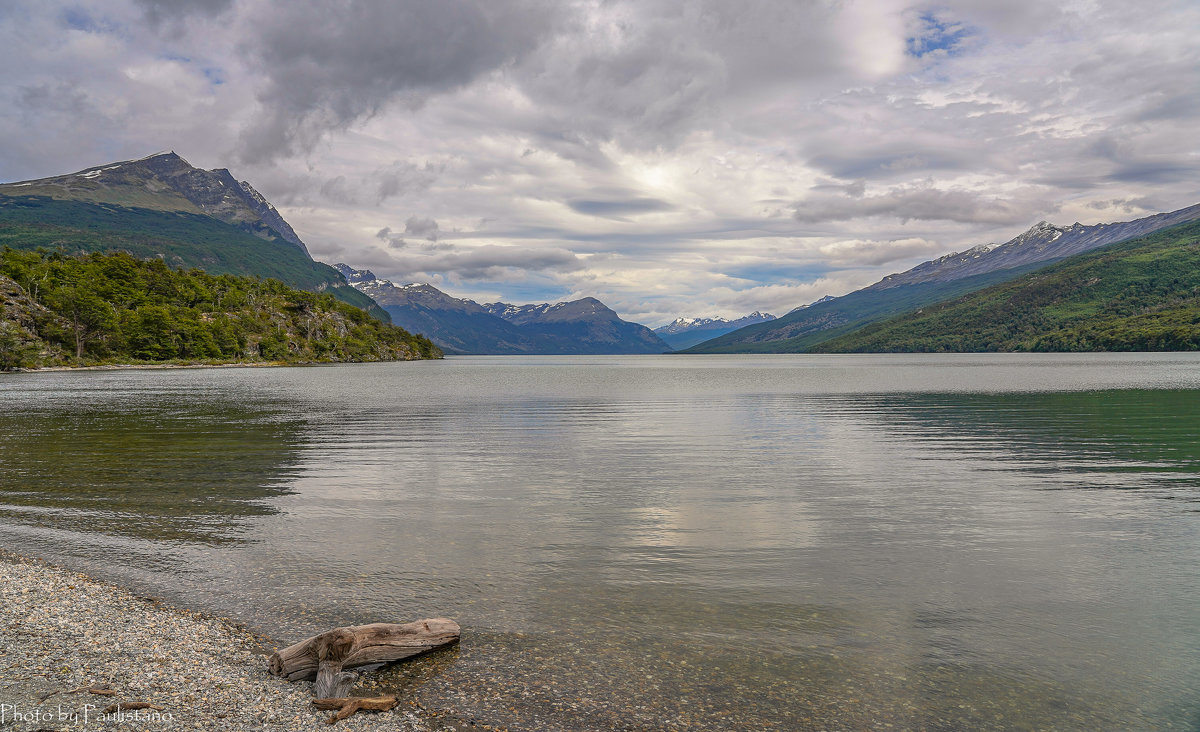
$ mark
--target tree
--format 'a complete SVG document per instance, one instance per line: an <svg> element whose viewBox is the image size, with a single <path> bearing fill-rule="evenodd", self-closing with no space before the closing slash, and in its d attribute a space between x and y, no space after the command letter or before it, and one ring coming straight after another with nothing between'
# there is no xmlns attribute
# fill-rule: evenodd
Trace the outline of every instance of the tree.
<svg viewBox="0 0 1200 732"><path fill-rule="evenodd" d="M179 337L177 323L167 308L159 305L147 305L132 312L123 323L123 328L130 355L139 360L154 361L164 361L179 357Z"/></svg>
<svg viewBox="0 0 1200 732"><path fill-rule="evenodd" d="M0 320L0 371L8 371L31 364L35 354L35 348L27 339L21 328L11 321Z"/></svg>
<svg viewBox="0 0 1200 732"><path fill-rule="evenodd" d="M68 267L60 264L58 281L45 297L48 304L69 320L74 342L76 359L82 360L87 345L101 334L111 329L116 324L117 314L114 306L105 300L98 291L98 283L104 281L97 268L73 263Z"/></svg>

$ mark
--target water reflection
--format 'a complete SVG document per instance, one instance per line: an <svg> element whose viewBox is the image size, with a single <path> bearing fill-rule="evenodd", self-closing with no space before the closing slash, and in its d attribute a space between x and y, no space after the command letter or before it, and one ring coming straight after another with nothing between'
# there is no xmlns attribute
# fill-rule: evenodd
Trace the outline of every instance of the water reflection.
<svg viewBox="0 0 1200 732"><path fill-rule="evenodd" d="M76 401L49 409L41 406L0 411L0 520L38 529L73 531L152 541L218 544L248 540L242 531L248 518L272 514L278 509L266 500L287 493L297 459L302 426L294 419L280 419L278 408L247 408L220 400L184 401L165 397L151 406Z"/></svg>
<svg viewBox="0 0 1200 732"><path fill-rule="evenodd" d="M1198 391L1131 387L1195 381L1193 361L1125 358L765 359L452 359L442 364L28 378L0 396L0 536L25 549L48 551L35 533L48 527L68 555L110 529L167 558L110 557L100 569L120 575L140 566L139 581L290 639L338 624L446 614L464 624L464 643L452 653L394 671L389 683L424 702L515 729L865 729L1096 729L1185 727L1200 714L1193 690L1200 687L1200 529L1195 514L1150 497L1194 501L1196 490ZM141 518L157 529L64 524L72 511Z"/></svg>
<svg viewBox="0 0 1200 732"><path fill-rule="evenodd" d="M1128 390L1052 393L936 394L897 394L855 398L852 409L877 424L891 439L919 444L931 451L930 458L947 457L958 460L964 454L998 462L1004 470L1024 470L1060 477L1062 487L1152 491L1156 496L1193 502L1200 498L1200 390ZM1139 480L1129 481L1128 473L1137 474Z"/></svg>

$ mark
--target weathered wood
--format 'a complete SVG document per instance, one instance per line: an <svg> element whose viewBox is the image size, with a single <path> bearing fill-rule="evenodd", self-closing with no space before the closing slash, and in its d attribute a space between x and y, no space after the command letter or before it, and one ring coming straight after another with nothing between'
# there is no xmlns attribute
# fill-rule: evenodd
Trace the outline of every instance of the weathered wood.
<svg viewBox="0 0 1200 732"><path fill-rule="evenodd" d="M390 711L397 703L397 698L393 696L384 696L380 697L356 697L316 698L311 701L313 705L322 710L339 710L336 714L325 721L330 724L347 718L360 711Z"/></svg>
<svg viewBox="0 0 1200 732"><path fill-rule="evenodd" d="M91 686L93 687L81 687L71 690L59 690L51 692L40 697L38 702L39 706L50 698L59 694L73 694L81 692L87 692L95 695L114 696L120 693L116 690L100 687Z"/></svg>
<svg viewBox="0 0 1200 732"><path fill-rule="evenodd" d="M339 675L351 669L378 666L422 654L434 649L455 643L459 640L460 628L455 621L444 618L434 618L403 624L379 623L338 628L302 641L272 654L269 660L270 672L291 681L322 679L320 686L323 692L343 688L346 677ZM345 691L340 694L321 693L315 689L317 697L343 696Z"/></svg>
<svg viewBox="0 0 1200 732"><path fill-rule="evenodd" d="M356 635L345 628L337 628L316 637L315 650L318 662L314 686L314 695L319 698L338 697L347 695L357 677L356 673L342 671L345 660L353 649Z"/></svg>
<svg viewBox="0 0 1200 732"><path fill-rule="evenodd" d="M74 690L69 693L75 693L81 691L86 691L86 692L94 695L113 696L117 695L119 692L113 689L93 686Z"/></svg>
<svg viewBox="0 0 1200 732"><path fill-rule="evenodd" d="M119 702L106 706L101 713L105 715L121 711L148 709L161 711L165 708L148 702Z"/></svg>
<svg viewBox="0 0 1200 732"><path fill-rule="evenodd" d="M314 696L321 698L346 697L359 677L357 672L343 671L335 673L321 671L326 667L319 666L313 690Z"/></svg>

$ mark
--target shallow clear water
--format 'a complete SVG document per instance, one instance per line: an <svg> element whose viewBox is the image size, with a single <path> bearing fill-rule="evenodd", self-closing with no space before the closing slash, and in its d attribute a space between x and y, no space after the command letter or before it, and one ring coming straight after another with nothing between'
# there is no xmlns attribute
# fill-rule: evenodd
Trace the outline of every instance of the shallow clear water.
<svg viewBox="0 0 1200 732"><path fill-rule="evenodd" d="M66 563L172 601L231 616L284 641L346 623L449 615L465 627L461 647L385 674L385 682L429 705L516 729L912 729L1200 729L1200 355L1093 355L456 358L441 362L298 368L34 373L0 376L0 545Z"/></svg>

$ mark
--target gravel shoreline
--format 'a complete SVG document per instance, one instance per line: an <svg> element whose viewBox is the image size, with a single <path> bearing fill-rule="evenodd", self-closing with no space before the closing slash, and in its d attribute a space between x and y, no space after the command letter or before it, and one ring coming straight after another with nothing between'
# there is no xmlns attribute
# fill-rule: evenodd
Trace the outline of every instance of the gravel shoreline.
<svg viewBox="0 0 1200 732"><path fill-rule="evenodd" d="M98 729L323 730L331 713L316 711L311 704L311 683L288 683L268 673L264 650L279 645L227 620L164 605L153 599L139 597L121 588L40 561L2 552L0 556L0 732ZM361 712L331 728L341 730L433 732L479 728L422 708L413 700L404 698L392 712ZM147 702L161 708L101 715L103 708L117 702ZM88 688L114 690L116 695L89 694Z"/></svg>

